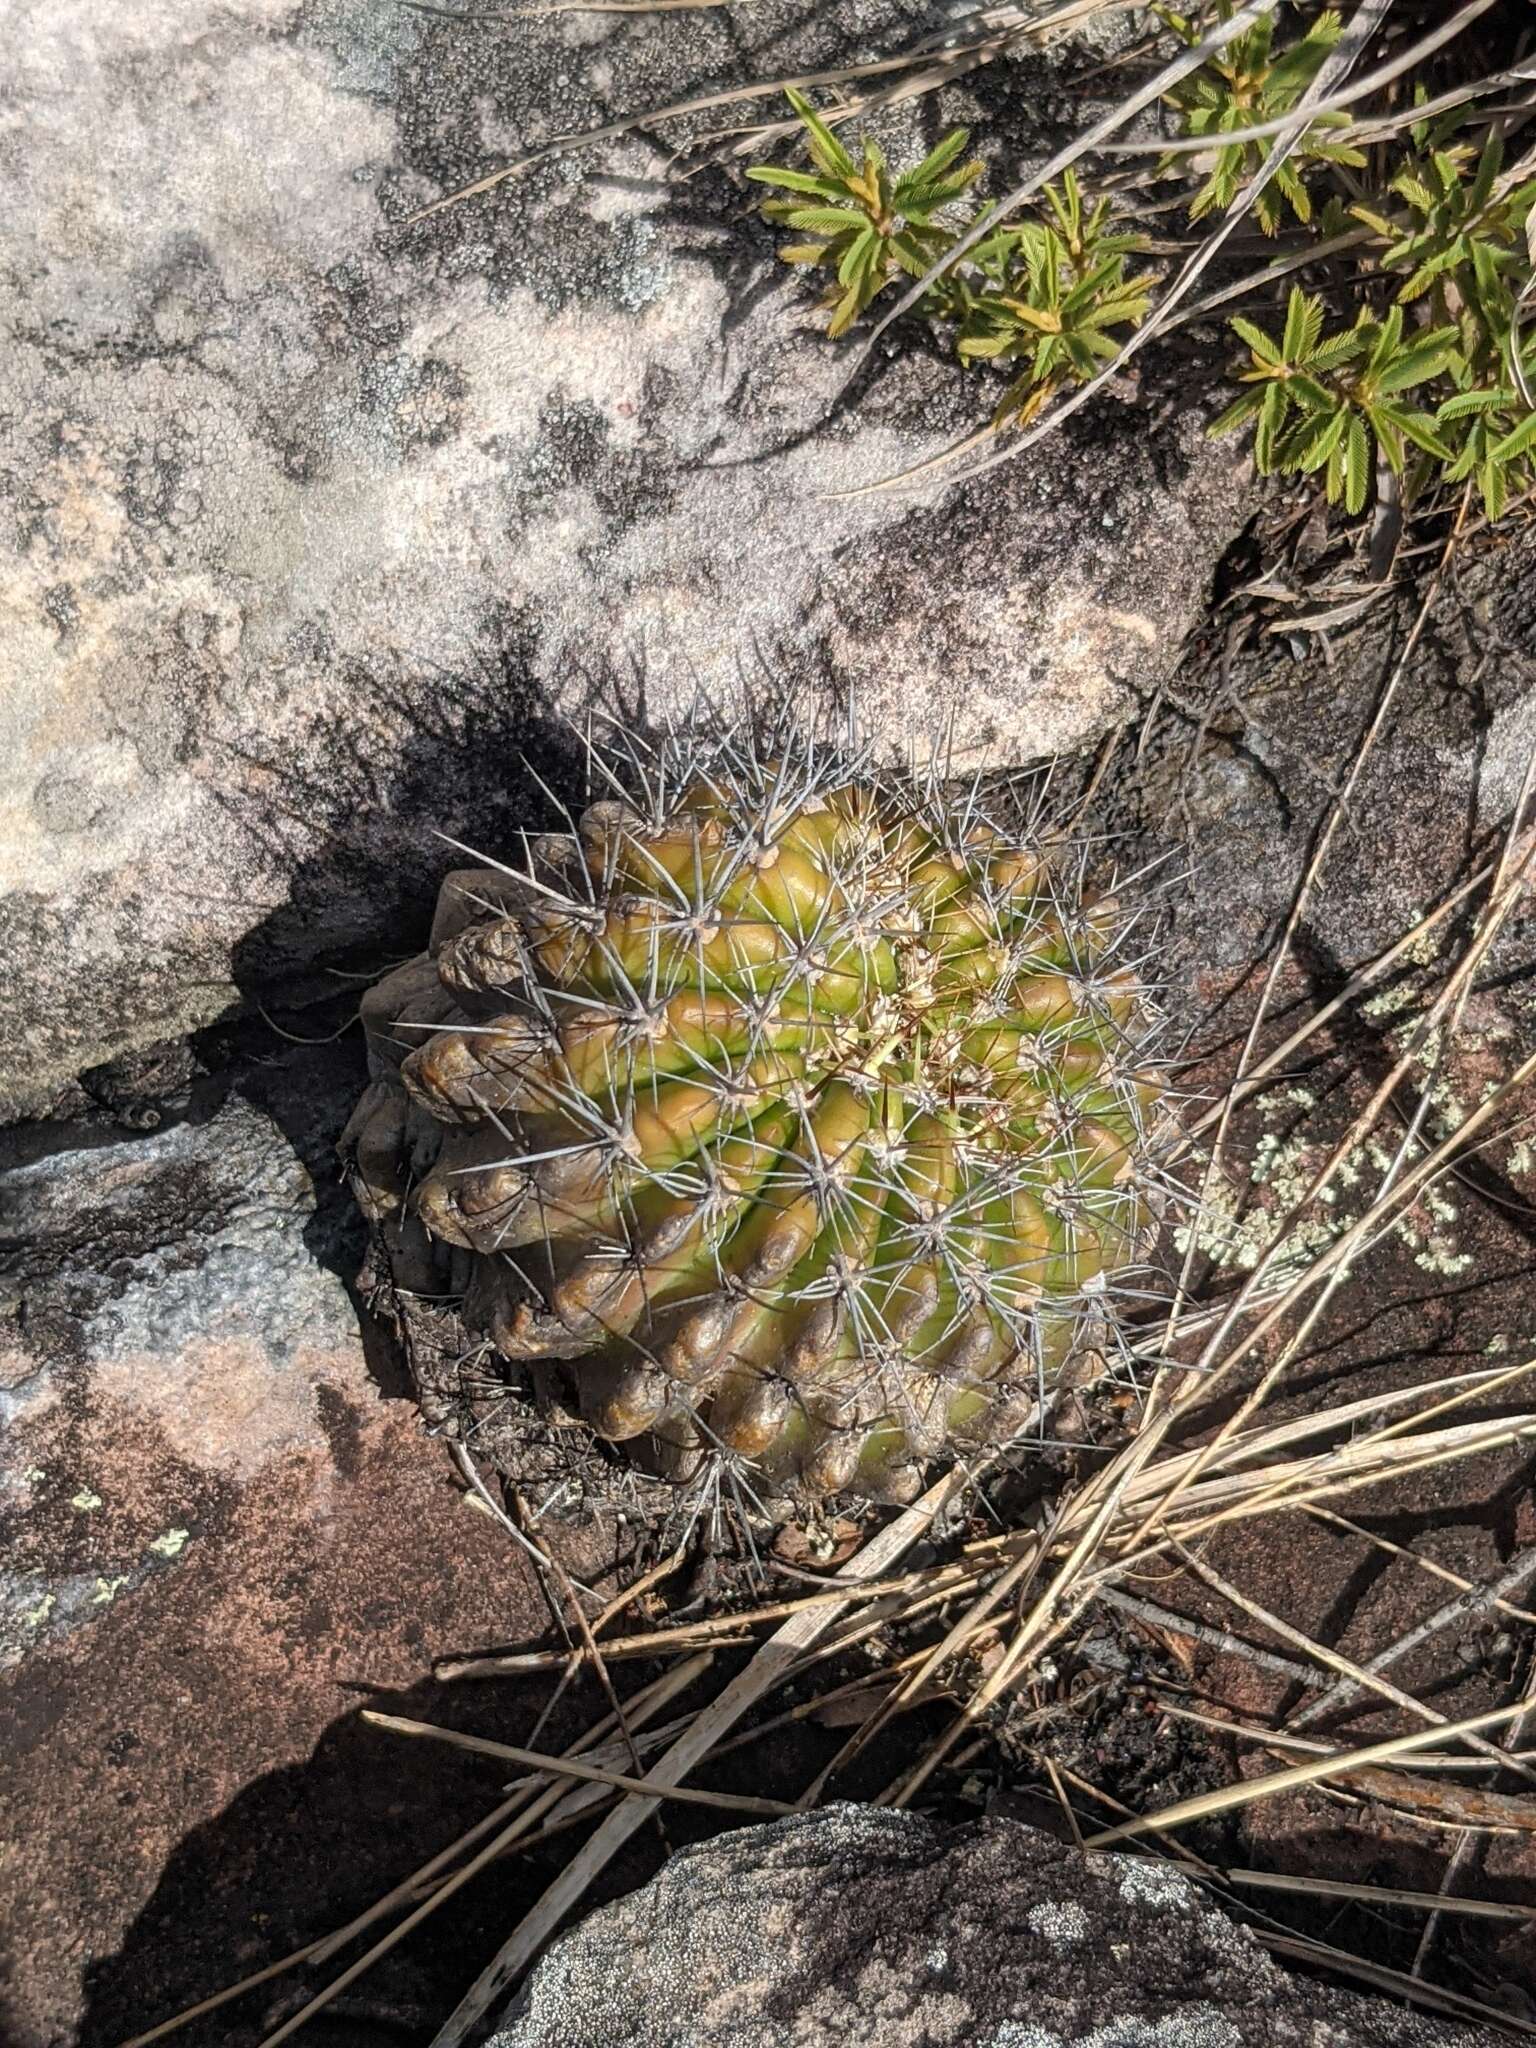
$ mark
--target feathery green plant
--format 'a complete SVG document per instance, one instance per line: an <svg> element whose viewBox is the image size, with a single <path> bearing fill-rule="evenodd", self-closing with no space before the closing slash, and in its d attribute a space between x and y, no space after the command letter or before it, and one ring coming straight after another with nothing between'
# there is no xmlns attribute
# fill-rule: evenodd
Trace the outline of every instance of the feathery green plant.
<svg viewBox="0 0 1536 2048"><path fill-rule="evenodd" d="M1064 385L1085 381L1118 352L1115 330L1133 327L1146 316L1154 281L1151 274L1127 275L1126 258L1147 247L1144 236L1112 226L1110 203L1102 198L1086 209L1078 178L1068 169L1059 187L1047 186L1040 217L988 235L925 296L925 310L953 328L961 361L991 360L1024 365L996 406L995 423L1027 424ZM803 123L815 174L754 165L747 176L789 189L800 198L764 202L764 215L817 239L782 245L779 257L790 263L835 267L837 276L822 302L831 311L828 338L840 336L886 287L900 278L921 278L958 238L965 224L944 216L983 174L979 159L954 167L969 141L966 130L952 130L917 167L893 179L881 150L866 138L858 162L797 91L786 95Z"/></svg>
<svg viewBox="0 0 1536 2048"><path fill-rule="evenodd" d="M1250 349L1251 367L1239 374L1252 387L1212 423L1211 432L1219 435L1251 421L1255 423L1254 458L1261 471L1324 472L1329 503L1344 503L1351 514L1362 510L1377 453L1399 477L1404 474L1407 448L1413 446L1449 466L1456 455L1438 431L1435 417L1404 402L1404 396L1444 372L1456 351L1456 329L1449 327L1405 334L1403 307L1395 305L1380 322L1363 310L1352 328L1325 335L1323 301L1296 288L1291 293L1284 331L1277 341L1245 318L1230 323Z"/></svg>
<svg viewBox="0 0 1536 2048"><path fill-rule="evenodd" d="M978 160L954 167L968 140L964 131L953 131L917 167L893 179L879 145L866 138L858 162L816 113L804 95L791 89L786 96L804 125L815 174L755 165L748 177L786 189L798 197L764 202L763 214L814 239L784 245L779 254L787 262L835 269L836 277L823 302L831 309L828 337L839 337L898 273L920 278L951 240L935 217L962 195L983 172Z"/></svg>
<svg viewBox="0 0 1536 2048"><path fill-rule="evenodd" d="M1501 186L1505 149L1499 134L1489 134L1480 152L1467 143L1450 143L1451 125L1417 123L1412 131L1415 154L1393 178L1389 189L1403 204L1408 220L1357 204L1351 212L1386 241L1379 258L1384 270L1409 272L1397 295L1402 306L1422 302L1457 335L1445 369L1454 390L1437 408L1437 427L1453 444L1446 482L1474 479L1489 519L1501 517L1512 491L1531 488L1536 418L1513 377L1521 295L1531 289L1533 274L1529 234L1536 178Z"/></svg>
<svg viewBox="0 0 1536 2048"><path fill-rule="evenodd" d="M1376 455L1409 484L1474 481L1489 519L1501 516L1513 491L1531 487L1536 422L1513 377L1518 302L1534 274L1524 232L1536 194L1536 179L1499 189L1504 149L1495 134L1480 149L1447 143L1448 126L1415 123L1408 155L1389 181L1388 194L1402 203L1395 212L1357 202L1348 211L1371 232L1368 261L1385 283L1407 272L1383 315L1361 310L1352 325L1328 328L1322 298L1293 289L1284 334L1278 344L1247 319L1230 323L1251 354L1239 380L1261 387L1230 406L1211 426L1218 435L1253 419L1255 465L1263 472L1324 470L1328 499L1354 513L1364 508ZM1402 402L1405 393L1422 391L1435 402L1432 411Z"/></svg>
<svg viewBox="0 0 1536 2048"><path fill-rule="evenodd" d="M1392 471L1408 504L1439 486L1470 485L1493 520L1536 483L1536 420L1520 331L1523 305L1536 292L1535 179L1507 166L1504 133L1480 113L1477 93L1433 117L1353 125L1326 110L1298 136L1267 187L1247 197L1271 144L1257 137L1223 144L1220 136L1277 120L1296 108L1341 39L1339 12L1295 2L1250 25L1163 95L1185 139L1210 139L1211 150L1165 153L1150 176L1154 186L1183 181L1182 213L1189 228L1249 206L1265 234L1299 236L1289 268L1318 250L1310 289L1292 287L1281 333L1248 316L1230 321L1248 353L1233 375L1247 389L1213 421L1214 435L1250 427L1259 471L1317 476L1331 504L1360 513L1381 470ZM941 271L919 303L921 314L951 332L963 364L996 363L1013 373L992 415L996 426L1032 424L1064 389L1099 378L1155 310L1160 273L1135 261L1152 247L1145 229L1146 182L1097 192L1070 168L1017 219L1001 223ZM984 174L957 128L915 169L895 177L870 141L857 160L801 92L792 93L815 173L756 167L748 175L802 195L764 210L817 239L784 247L786 260L836 267L829 332L840 336L888 286L928 275L972 227L976 207L961 205ZM1148 10L1170 35L1191 47L1236 12L1236 0L1213 0L1205 8Z"/></svg>
<svg viewBox="0 0 1536 2048"><path fill-rule="evenodd" d="M1183 116L1186 135L1212 137L1257 125L1291 112L1340 38L1342 20L1331 8L1322 13L1297 42L1278 52L1274 48L1275 16L1265 14L1167 95L1167 102ZM1299 223L1310 223L1314 208L1303 168L1310 163L1365 167L1363 152L1329 138L1323 124L1309 130L1255 202L1255 214L1267 234L1277 235L1284 223L1286 203ZM1190 222L1229 208L1264 159L1265 144L1252 140L1218 147L1213 166L1186 209ZM1153 14L1189 45L1199 44L1209 23L1159 7ZM1228 21L1236 11L1236 0L1220 0L1214 19ZM1168 157L1161 168L1166 172L1176 167L1178 159Z"/></svg>
<svg viewBox="0 0 1536 2048"><path fill-rule="evenodd" d="M1101 199L1086 214L1077 177L1068 169L1060 186L1044 189L1048 218L996 231L970 252L971 269L984 282L972 290L962 279L957 348L962 360L1022 361L1025 367L1003 395L995 413L996 423L1028 424L1065 383L1085 381L1119 352L1113 329L1138 325L1148 312L1154 279L1150 274L1126 275L1126 257L1145 248L1144 236L1111 228L1109 201Z"/></svg>

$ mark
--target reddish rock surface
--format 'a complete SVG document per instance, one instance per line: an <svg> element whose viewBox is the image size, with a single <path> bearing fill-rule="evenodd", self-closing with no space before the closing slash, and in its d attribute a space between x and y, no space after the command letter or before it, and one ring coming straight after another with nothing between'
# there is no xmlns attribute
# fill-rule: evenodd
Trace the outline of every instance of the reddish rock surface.
<svg viewBox="0 0 1536 2048"><path fill-rule="evenodd" d="M304 1763L330 1723L366 1688L408 1687L444 1649L540 1632L547 1615L531 1576L495 1525L462 1507L439 1449L424 1440L404 1404L384 1408L356 1353L330 1356L316 1387L308 1437L271 1456L239 1486L213 1487L185 1513L193 1529L182 1553L7 1675L6 1710L15 1717L6 1834L20 1849L8 1862L1 1909L14 1932L8 2037L21 2048L71 2040L88 1987L112 1984L112 1959L187 1833L210 1824L263 1775ZM143 1547L137 1532L163 1521L153 1436L107 1405L87 1441L96 1446L127 1420L105 1469L129 1478L135 1493L60 1562L109 1579ZM232 1978L269 1956L259 1869L243 1864L209 1880L205 1925L184 1928L191 1940L215 1932ZM174 2008L155 1999L121 2021L148 2024ZM394 1846L404 1873L416 1847L403 1827ZM263 1849L247 1844L251 1859L286 1853L281 1834ZM249 1910L235 1902L245 1878L257 1878ZM166 1984L177 1983L179 1956L165 1954ZM382 1768L400 1762L375 1736Z"/></svg>
<svg viewBox="0 0 1536 2048"><path fill-rule="evenodd" d="M12 1132L4 1233L13 1246L4 1329L5 1668L0 1675L6 1773L0 1906L8 1964L0 2033L11 2048L123 2040L343 1918L406 1874L484 1811L495 1776L454 1751L412 1746L343 1718L379 1688L421 1710L433 1657L449 1650L541 1636L550 1620L535 1574L501 1528L466 1505L442 1448L426 1438L413 1402L388 1398L373 1374L343 1277L357 1248L327 1161L331 1095L344 1108L350 1084L308 1053L247 1076L247 1098L206 1081L151 1131L85 1126ZM281 1983L182 2037L189 2042L244 2040L286 1992ZM430 1971L407 1991L385 1976L367 2011L409 2021Z"/></svg>

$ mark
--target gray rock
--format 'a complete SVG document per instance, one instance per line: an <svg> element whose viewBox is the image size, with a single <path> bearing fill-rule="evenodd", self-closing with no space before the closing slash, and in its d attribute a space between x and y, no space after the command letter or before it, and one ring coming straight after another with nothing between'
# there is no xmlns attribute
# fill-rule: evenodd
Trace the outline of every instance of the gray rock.
<svg viewBox="0 0 1536 2048"><path fill-rule="evenodd" d="M1149 438L1145 413L1109 402L1050 446L943 501L898 492L837 496L928 456L983 419L995 385L915 340L877 362L851 410L830 412L850 359L828 345L740 184L717 170L679 186L655 139L557 156L491 195L402 228L406 214L519 149L690 89L900 47L931 22L916 0L810 10L788 0L650 19L558 15L503 33L362 0L232 0L211 16L157 0L84 14L24 0L10 17L4 163L8 338L0 371L2 707L0 711L0 945L20 975L0 1067L0 1114L35 1111L63 1077L221 1014L256 985L358 949L407 951L442 859L431 829L504 847L539 800L517 763L523 749L559 778L567 713L666 714L703 695L729 706L771 676L823 711L848 697L893 746L953 727L963 763L1032 758L1087 742L1125 707L1124 680L1160 675L1198 608L1212 563L1241 518L1242 462L1185 411ZM992 69L984 96L1006 171L1040 133L1050 66L1032 59ZM955 87L944 101L888 116L888 139L903 152L979 107Z"/></svg>
<svg viewBox="0 0 1536 2048"><path fill-rule="evenodd" d="M1491 545L1469 547L1431 606L1428 624L1362 766L1362 740L1400 656L1424 586L1384 599L1338 639L1295 640L1257 629L1234 649L1212 632L1184 664L1153 717L1120 749L1104 779L1092 827L1114 837L1127 868L1182 844L1181 872L1167 892L1173 927L1161 939L1164 986L1179 1029L1202 1032L1234 969L1265 970L1334 796L1353 780L1348 809L1297 936L1296 954L1317 996L1330 997L1358 965L1392 945L1499 844L1522 790L1536 744L1536 676L1526 652L1536 631L1536 544L1514 533ZM1482 983L1481 1005L1497 1008L1517 1035L1508 1048L1509 1067L1536 1038L1536 917L1522 904L1508 922Z"/></svg>
<svg viewBox="0 0 1536 2048"><path fill-rule="evenodd" d="M316 1410L366 1374L348 1283L360 1246L330 1155L347 1067L309 1050L194 1081L132 1133L99 1120L0 1132L0 1547L0 1670L63 1640L182 1561L211 1495L242 1488L316 1436ZM112 1569L76 1569L80 1536L108 1493L118 1508L132 1496L144 1511L140 1540L113 1556ZM109 1424L118 1439L108 1468L82 1445Z"/></svg>
<svg viewBox="0 0 1536 2048"><path fill-rule="evenodd" d="M677 1854L650 1885L590 1915L539 1962L490 2048L824 2048L1162 2048L1473 2048L1469 2031L1285 1973L1193 1883L1158 1862L1133 1856L1086 1857L1013 1820L992 1819L946 1833L917 1815L844 1805L723 1836Z"/></svg>

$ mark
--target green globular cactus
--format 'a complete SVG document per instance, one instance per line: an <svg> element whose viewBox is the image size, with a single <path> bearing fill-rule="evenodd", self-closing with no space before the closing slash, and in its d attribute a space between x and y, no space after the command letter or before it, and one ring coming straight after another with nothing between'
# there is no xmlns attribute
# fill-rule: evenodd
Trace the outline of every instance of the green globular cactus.
<svg viewBox="0 0 1536 2048"><path fill-rule="evenodd" d="M974 785L957 794L937 775L875 770L862 754L784 738L774 748L688 731L626 761L598 761L607 791L568 832L528 840L524 867L461 871L445 885L430 953L381 982L364 1004L375 1076L345 1139L361 1204L392 1230L399 1255L452 1246L466 1322L568 1399L603 1439L643 1440L651 1466L682 1477L715 1452L744 1462L779 1492L905 1500L936 1457L1007 1440L1049 1387L1113 1337L1112 1284L1144 1250L1160 1085L1144 1059L1149 1017L1138 975L1115 959L1123 915L1082 887L1082 851L1069 840L999 824Z"/></svg>

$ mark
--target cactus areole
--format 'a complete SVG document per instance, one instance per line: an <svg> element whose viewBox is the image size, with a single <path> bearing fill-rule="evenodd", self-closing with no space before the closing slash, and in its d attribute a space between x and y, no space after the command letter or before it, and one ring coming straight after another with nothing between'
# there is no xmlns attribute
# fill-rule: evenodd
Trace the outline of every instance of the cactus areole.
<svg viewBox="0 0 1536 2048"><path fill-rule="evenodd" d="M1116 959L1123 914L1082 886L1083 851L1069 839L1001 823L981 791L782 735L776 747L689 733L596 761L603 788L569 833L527 840L522 864L457 871L444 886L430 953L382 981L364 1003L374 1078L345 1138L360 1202L400 1245L446 1245L468 1323L611 1441L640 1440L652 1469L684 1476L712 1455L740 1460L780 1493L909 1499L935 1458L1000 1442L1025 1427L1046 1389L1104 1349L1112 1282L1142 1247L1158 1083L1146 1067L1147 1004L1136 974Z"/></svg>

